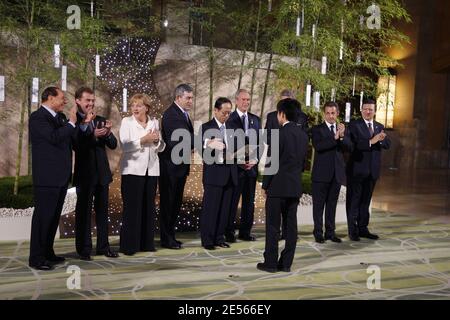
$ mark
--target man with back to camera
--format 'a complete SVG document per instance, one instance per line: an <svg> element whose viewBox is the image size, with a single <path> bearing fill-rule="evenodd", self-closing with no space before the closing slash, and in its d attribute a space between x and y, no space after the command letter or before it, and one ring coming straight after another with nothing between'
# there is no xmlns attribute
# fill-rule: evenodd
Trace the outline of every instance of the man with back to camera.
<svg viewBox="0 0 450 320"><path fill-rule="evenodd" d="M289 272L294 258L297 239L297 210L302 191L301 178L308 145L308 137L304 130L299 127L295 122L297 118L297 111L299 107L299 102L293 99L284 99L279 102L277 106L279 123L281 127L279 137L279 171L274 175L265 175L263 181L263 188L266 194L266 236L264 256L264 262L257 264L257 269L268 272L275 272L280 271ZM286 210L286 238L285 247L281 254L280 258L278 258L278 235L282 210Z"/></svg>
<svg viewBox="0 0 450 320"><path fill-rule="evenodd" d="M277 115L277 110L267 113L265 128L267 136L267 145L268 143L267 157L270 157L271 153L271 129L280 129L280 126L278 122ZM309 128L308 127L308 118L306 114L301 110L301 105L299 102L299 106L296 123L306 132L308 133ZM280 96L280 100L289 99L295 99L295 96L292 90L285 89L281 92ZM280 238L281 240L285 239L286 221L286 212L283 208L282 215L282 222Z"/></svg>
<svg viewBox="0 0 450 320"><path fill-rule="evenodd" d="M373 192L376 182L380 175L381 159L381 152L390 148L390 140L384 131L384 126L374 120L376 104L374 100L366 100L363 104L361 112L363 118L351 121L348 128L353 145L353 149L347 167L347 180L348 184L347 195L347 218L349 238L353 241L360 241L361 237L375 240L379 239L378 235L371 233L368 228L370 216L369 209Z"/></svg>

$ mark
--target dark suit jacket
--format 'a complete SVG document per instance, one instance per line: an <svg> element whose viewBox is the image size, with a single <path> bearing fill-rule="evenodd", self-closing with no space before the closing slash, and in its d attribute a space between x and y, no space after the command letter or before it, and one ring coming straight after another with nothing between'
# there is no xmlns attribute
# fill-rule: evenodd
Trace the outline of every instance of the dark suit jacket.
<svg viewBox="0 0 450 320"><path fill-rule="evenodd" d="M389 149L390 145L390 141L388 137L383 141L377 143L371 146L369 145L369 141L371 138L369 130L364 120L362 118L357 120L351 121L348 128L353 145L353 150L347 168L347 173L352 177L360 177L362 178L370 176L374 179L378 179L380 175L381 157L381 153L382 149ZM384 130L384 126L380 123L373 121L374 131L375 135Z"/></svg>
<svg viewBox="0 0 450 320"><path fill-rule="evenodd" d="M228 182L231 176L234 185L238 185L238 172L236 163L230 164L223 163L223 164L216 163L210 164L206 164L204 161L203 170L203 185L221 186L225 186ZM220 138L220 132L218 125L214 118L213 119L203 124L202 125L200 130L202 139L203 147L206 139ZM202 149L204 154L208 148L208 155L211 151L212 156L216 158L217 150L209 151L211 150L207 147ZM215 129L219 134L219 136L215 135L214 132L205 132L210 129ZM227 139L234 139L233 134L227 133ZM226 153L232 153L236 151L236 147L234 147L234 150L225 150ZM233 128L227 128L227 130L231 130ZM225 160L225 154L224 157Z"/></svg>
<svg viewBox="0 0 450 320"><path fill-rule="evenodd" d="M257 148L256 153L257 160L259 161L259 149L261 148L260 144L261 142L259 138L259 132L261 128L261 122L259 117L254 114L247 112L248 118L248 126L249 131L254 130L257 138L256 145ZM244 130L244 125L241 118L240 118L238 113L235 109L235 111L231 113L229 118L226 124L227 128L240 129ZM251 177L257 177L258 171L258 167L256 164L252 169L248 170L244 170L241 166L238 166L238 171L240 175L245 174ZM249 140L246 136L246 141L241 141L241 145L245 143L245 145L249 145Z"/></svg>
<svg viewBox="0 0 450 320"><path fill-rule="evenodd" d="M269 113L268 112L265 127L267 134L267 143L270 147L271 142L270 139L271 139L270 132L273 129L280 129L280 128L277 117L277 111L273 111ZM299 109L298 119L297 123L304 131L308 133L309 128L308 127L308 118L306 114L300 110Z"/></svg>
<svg viewBox="0 0 450 320"><path fill-rule="evenodd" d="M164 161L169 173L177 177L188 176L190 169L190 164L174 164L171 159L171 153L173 148L183 140L180 137L176 142L171 140L172 133L178 129L185 129L189 133L191 138L190 145L190 150L194 150L194 135L193 126L191 121L187 121L185 116L178 106L174 102L164 113L162 119L162 126L161 130L162 137L166 144L165 150L160 155L160 161ZM179 152L182 157L184 152ZM184 139L182 143L186 143Z"/></svg>
<svg viewBox="0 0 450 320"><path fill-rule="evenodd" d="M117 140L112 132L108 137L96 139L93 130L89 127L84 131L78 128L74 141L75 161L74 175L73 184L76 186L85 186L97 182L102 185L106 185L112 182L112 176L109 165L108 158L106 153L105 146L113 150L117 148ZM99 122L105 122L106 118L97 115L93 122L95 128ZM82 120L81 116L77 114L78 119L77 124L79 125Z"/></svg>
<svg viewBox="0 0 450 320"><path fill-rule="evenodd" d="M352 144L347 130L343 140L335 140L333 133L329 129L325 122L312 128L311 132L312 134L312 142L315 152L314 163L312 173L312 181L317 182L331 182L334 176L337 182L342 185L346 185L346 180L345 163L343 153L345 151L351 152L352 148Z"/></svg>
<svg viewBox="0 0 450 320"><path fill-rule="evenodd" d="M41 107L31 114L29 122L29 130L32 147L32 158L33 186L58 187L63 187L67 185L70 180L72 167L72 136L76 130L67 120L64 114L60 113L55 117L43 107Z"/></svg>
<svg viewBox="0 0 450 320"><path fill-rule="evenodd" d="M280 138L279 171L274 175L264 175L263 184L262 188L267 191L268 197L293 198L299 198L302 194L301 178L308 145L308 135L297 124L290 122L280 129Z"/></svg>

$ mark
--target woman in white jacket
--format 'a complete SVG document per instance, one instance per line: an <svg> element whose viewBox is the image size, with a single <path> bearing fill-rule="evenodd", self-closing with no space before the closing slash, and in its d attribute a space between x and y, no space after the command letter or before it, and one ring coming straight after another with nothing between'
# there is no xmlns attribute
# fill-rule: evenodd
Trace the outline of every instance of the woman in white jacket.
<svg viewBox="0 0 450 320"><path fill-rule="evenodd" d="M139 251L156 251L154 243L155 223L156 210L155 205L155 200L157 185L157 180L160 173L158 153L164 150L165 144L160 135L158 120L150 118L149 113L151 107L149 97L144 94L136 94L130 100L132 115L122 119L119 135L123 153L120 163L121 179L121 191L123 202L123 212L120 236L120 251L126 255L132 255Z"/></svg>

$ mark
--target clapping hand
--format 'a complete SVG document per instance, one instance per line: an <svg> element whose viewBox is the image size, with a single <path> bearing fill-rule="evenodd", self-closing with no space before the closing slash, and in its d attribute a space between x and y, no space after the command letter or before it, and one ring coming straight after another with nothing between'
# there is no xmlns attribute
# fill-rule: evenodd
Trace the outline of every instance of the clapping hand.
<svg viewBox="0 0 450 320"><path fill-rule="evenodd" d="M384 140L387 136L384 131L383 129L381 132L376 135L370 140L371 144L375 144L379 142Z"/></svg>
<svg viewBox="0 0 450 320"><path fill-rule="evenodd" d="M341 122L338 126L338 131L340 139L341 138L343 138L345 134L345 129L346 129L344 124L342 123Z"/></svg>
<svg viewBox="0 0 450 320"><path fill-rule="evenodd" d="M91 122L91 121L95 119L96 115L95 112L91 111L92 112L89 112L83 120L83 124L87 124Z"/></svg>
<svg viewBox="0 0 450 320"><path fill-rule="evenodd" d="M141 139L141 144L150 144L159 142L159 130L157 130L153 129L144 136Z"/></svg>

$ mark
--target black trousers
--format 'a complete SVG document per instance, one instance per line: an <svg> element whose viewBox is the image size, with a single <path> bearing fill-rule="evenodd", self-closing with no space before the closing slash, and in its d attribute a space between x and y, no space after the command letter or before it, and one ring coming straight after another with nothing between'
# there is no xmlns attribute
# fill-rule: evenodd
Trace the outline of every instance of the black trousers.
<svg viewBox="0 0 450 320"><path fill-rule="evenodd" d="M224 187L208 185L204 185L204 190L202 210L200 218L200 229L202 246L222 244L225 240L225 231L231 207L231 201L235 187L232 182L231 176L228 182Z"/></svg>
<svg viewBox="0 0 450 320"><path fill-rule="evenodd" d="M44 187L34 186L34 197L35 207L32 219L30 246L29 266L35 266L41 264L47 259L54 257L55 253L53 248L55 235L58 227L62 209L67 191L67 185L62 187Z"/></svg>
<svg viewBox="0 0 450 320"><path fill-rule="evenodd" d="M297 240L297 210L299 202L299 198L285 198L267 197L265 205L266 213L266 236L264 256L265 263L268 267L273 268L280 267L289 269L292 264L295 252ZM285 207L287 212L286 223L286 235L285 247L278 260L278 235L279 235L282 207Z"/></svg>
<svg viewBox="0 0 450 320"><path fill-rule="evenodd" d="M169 173L162 164L162 171L160 179L159 177L160 197L160 204L161 208L159 220L160 220L160 231L161 245L171 246L176 245L175 230L175 225L181 209L185 184L186 184L187 176L177 177Z"/></svg>
<svg viewBox="0 0 450 320"><path fill-rule="evenodd" d="M120 234L120 251L126 254L133 254L140 251L153 251L155 248L154 244L155 224L156 213L155 202L157 183L157 177L153 176L122 175L121 187L121 191L123 202L123 211L122 224Z"/></svg>
<svg viewBox="0 0 450 320"><path fill-rule="evenodd" d="M370 217L369 209L374 188L377 180L370 176L366 177L352 177L348 179L347 200L346 206L348 227L349 234L354 236L368 232L368 228Z"/></svg>
<svg viewBox="0 0 450 320"><path fill-rule="evenodd" d="M104 253L109 249L108 232L108 208L109 184L105 185L95 184L91 185L87 184L82 186L77 187L77 197L75 223L76 241L76 250L79 255L90 255L92 250L91 220L92 210L92 205L94 202L95 218L97 233L97 237L96 250L98 254Z"/></svg>
<svg viewBox="0 0 450 320"><path fill-rule="evenodd" d="M238 208L239 200L242 194L241 211L239 232L239 236L249 236L254 222L255 194L256 181L257 181L256 177L250 177L244 173L240 173L238 180L238 185L234 190L232 198L231 205L230 215L229 215L225 234L228 236L234 236L235 230L235 226L236 216Z"/></svg>
<svg viewBox="0 0 450 320"><path fill-rule="evenodd" d="M312 185L313 211L314 229L313 233L315 237L323 236L323 220L324 208L325 210L325 237L331 237L335 235L335 224L336 208L341 186L334 177L331 182L313 182Z"/></svg>

